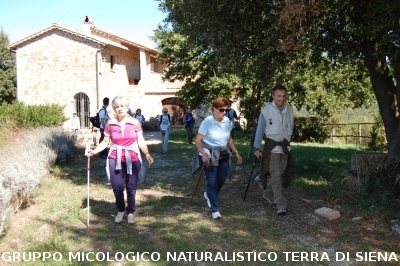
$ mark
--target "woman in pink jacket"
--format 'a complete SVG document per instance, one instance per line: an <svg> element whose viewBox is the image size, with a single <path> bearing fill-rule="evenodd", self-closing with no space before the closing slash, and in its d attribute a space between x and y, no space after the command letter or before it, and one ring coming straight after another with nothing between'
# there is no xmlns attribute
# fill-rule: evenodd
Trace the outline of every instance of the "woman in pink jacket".
<svg viewBox="0 0 400 266"><path fill-rule="evenodd" d="M105 149L111 139L112 143L107 158L107 174L111 183L115 197L116 205L118 212L115 218L115 223L121 223L126 213L129 224L134 223L134 213L136 209L135 200L137 186L138 182L139 172L142 164L142 160L140 150L142 151L150 166L154 161L150 154L144 139L142 129L140 123L137 119L131 117L127 114L129 106L129 100L122 96L116 96L111 103L115 114L115 118L109 119L104 129L104 140L99 144L97 148L89 152L88 156L96 154ZM124 190L126 190L127 196L127 205L125 205Z"/></svg>

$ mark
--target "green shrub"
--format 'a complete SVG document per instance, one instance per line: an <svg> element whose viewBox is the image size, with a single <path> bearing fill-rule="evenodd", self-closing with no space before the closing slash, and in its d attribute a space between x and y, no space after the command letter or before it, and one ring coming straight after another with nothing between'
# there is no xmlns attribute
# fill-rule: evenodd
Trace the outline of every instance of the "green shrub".
<svg viewBox="0 0 400 266"><path fill-rule="evenodd" d="M387 151L388 148L386 138L385 131L383 123L381 116L377 116L376 119L376 123L377 124L372 127L371 136L371 140L368 144L368 146L369 150L376 151Z"/></svg>
<svg viewBox="0 0 400 266"><path fill-rule="evenodd" d="M0 117L3 116L15 122L16 126L23 128L34 128L54 126L59 126L68 119L64 115L64 107L56 104L34 105L25 105L23 102L16 101L11 104L3 103L0 107Z"/></svg>
<svg viewBox="0 0 400 266"><path fill-rule="evenodd" d="M325 122L321 118L313 117L296 117L294 120L294 129L293 136L292 140L298 142L316 142L323 143L329 138L329 134L326 129L321 125Z"/></svg>

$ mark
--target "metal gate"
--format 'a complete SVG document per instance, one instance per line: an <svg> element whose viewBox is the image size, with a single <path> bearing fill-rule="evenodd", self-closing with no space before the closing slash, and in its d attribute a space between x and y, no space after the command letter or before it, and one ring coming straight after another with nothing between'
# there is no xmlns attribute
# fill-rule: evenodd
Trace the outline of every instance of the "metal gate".
<svg viewBox="0 0 400 266"><path fill-rule="evenodd" d="M90 128L90 123L89 119L90 113L90 106L89 97L84 93L78 93L74 95L75 103L75 108L78 118L79 116L81 128Z"/></svg>

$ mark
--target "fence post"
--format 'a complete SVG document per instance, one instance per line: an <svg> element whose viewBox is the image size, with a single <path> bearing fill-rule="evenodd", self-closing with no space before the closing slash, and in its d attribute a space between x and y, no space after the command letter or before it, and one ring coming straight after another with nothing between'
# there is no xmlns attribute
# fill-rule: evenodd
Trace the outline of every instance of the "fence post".
<svg viewBox="0 0 400 266"><path fill-rule="evenodd" d="M359 139L359 144L362 144L362 138L361 135L362 137L362 133L361 126L363 125L359 124L358 123L358 127Z"/></svg>

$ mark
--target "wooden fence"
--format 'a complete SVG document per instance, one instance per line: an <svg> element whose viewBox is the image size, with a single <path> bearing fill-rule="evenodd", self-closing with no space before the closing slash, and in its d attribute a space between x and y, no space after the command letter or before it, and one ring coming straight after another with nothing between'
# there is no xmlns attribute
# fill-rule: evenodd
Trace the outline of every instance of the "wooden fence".
<svg viewBox="0 0 400 266"><path fill-rule="evenodd" d="M331 124L321 124L324 126L330 127L330 138L333 144L336 140L336 138L344 138L346 143L353 143L357 142L360 144L364 144L371 139L372 126L377 123L336 123L338 124L333 123Z"/></svg>

